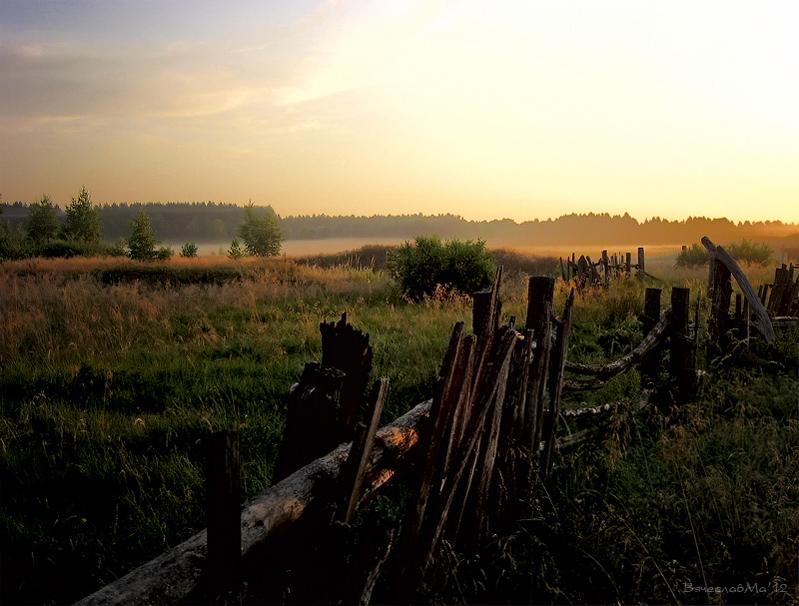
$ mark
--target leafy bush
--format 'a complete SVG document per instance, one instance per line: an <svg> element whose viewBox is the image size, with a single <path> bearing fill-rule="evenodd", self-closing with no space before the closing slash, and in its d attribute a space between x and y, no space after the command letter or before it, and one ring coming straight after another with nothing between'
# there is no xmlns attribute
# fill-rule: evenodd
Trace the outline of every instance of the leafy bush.
<svg viewBox="0 0 799 606"><path fill-rule="evenodd" d="M772 261L773 249L765 243L754 243L744 239L739 243L732 243L723 247L735 260L752 264L767 265ZM710 255L701 244L695 243L691 248L687 248L678 253L676 265L682 267L697 267L709 264Z"/></svg>
<svg viewBox="0 0 799 606"><path fill-rule="evenodd" d="M182 247L180 252L180 256L186 258L193 258L198 256L198 247L195 243L191 242L186 242Z"/></svg>
<svg viewBox="0 0 799 606"><path fill-rule="evenodd" d="M727 252L735 259L739 261L744 261L753 264L768 265L772 262L773 249L765 243L760 243L752 242L744 239L739 243L732 243L726 247Z"/></svg>
<svg viewBox="0 0 799 606"><path fill-rule="evenodd" d="M25 234L21 229L13 227L4 223L0 223L0 259L7 259L12 260L21 259L29 256L29 252L25 238Z"/></svg>
<svg viewBox="0 0 799 606"><path fill-rule="evenodd" d="M47 258L69 258L78 256L85 257L94 257L117 256L117 245L110 246L101 241L89 242L59 239L45 243L35 250L35 255Z"/></svg>
<svg viewBox="0 0 799 606"><path fill-rule="evenodd" d="M678 255L677 258L676 265L680 267L700 267L708 264L710 256L707 250L700 243L694 243L692 247L683 249Z"/></svg>
<svg viewBox="0 0 799 606"><path fill-rule="evenodd" d="M155 259L159 261L168 261L174 256L174 252L172 248L167 246L162 246L157 249L155 253Z"/></svg>
<svg viewBox="0 0 799 606"><path fill-rule="evenodd" d="M418 300L433 293L438 285L470 294L485 288L491 284L495 270L495 263L492 255L487 251L483 240L471 241L449 240L444 244L438 236L418 236L413 243L407 242L397 248L388 255L388 267L390 274L398 283L403 293L410 298Z"/></svg>

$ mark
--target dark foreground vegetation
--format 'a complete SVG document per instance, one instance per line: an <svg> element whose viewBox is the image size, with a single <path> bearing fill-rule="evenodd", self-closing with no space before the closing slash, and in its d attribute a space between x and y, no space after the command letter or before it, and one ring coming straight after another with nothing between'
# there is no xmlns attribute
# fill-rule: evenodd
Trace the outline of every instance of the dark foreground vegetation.
<svg viewBox="0 0 799 606"><path fill-rule="evenodd" d="M320 359L319 323L347 311L352 325L370 334L375 354L373 376L388 376L391 382L383 423L429 397L453 323L470 318L471 300L446 290L410 303L375 260L374 264L304 265L283 259L177 259L167 264L136 264L123 260L32 260L0 264L0 467L3 603L62 603L74 601L177 544L204 526L201 440L213 430L231 428L241 430L245 499L270 486L284 425L289 387L298 380L305 362ZM478 554L451 553L430 603L793 603L797 598L799 515L799 335L795 327L780 332L775 346L758 344L720 361L700 350L702 376L696 398L665 409L640 405L639 380L633 372L588 395L570 395L566 407L612 403L616 409L610 422L595 438L556 460L554 475L536 486L529 514ZM644 290L634 279L577 296L569 360L594 363L616 359L638 344ZM523 319L527 264L542 262L519 258L505 283L503 322L512 314ZM407 494L401 486L375 501L364 515L379 517L387 529ZM706 325L705 271L658 277L702 292L701 333ZM392 601L378 586L374 596L377 604ZM567 291L557 291L556 312L563 308ZM377 250L350 254L350 258L382 254Z"/></svg>

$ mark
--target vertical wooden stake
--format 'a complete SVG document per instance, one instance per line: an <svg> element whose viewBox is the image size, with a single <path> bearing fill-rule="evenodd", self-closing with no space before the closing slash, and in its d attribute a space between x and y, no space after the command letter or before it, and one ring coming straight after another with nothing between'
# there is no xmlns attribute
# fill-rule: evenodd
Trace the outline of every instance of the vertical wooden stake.
<svg viewBox="0 0 799 606"><path fill-rule="evenodd" d="M210 592L218 595L225 591L232 579L237 575L241 557L241 514L240 485L241 469L239 432L227 430L213 433L208 437L206 446L207 462L207 549L205 575Z"/></svg>
<svg viewBox="0 0 799 606"><path fill-rule="evenodd" d="M639 246L638 251L638 273L639 279L643 282L645 278L645 269L644 248Z"/></svg>
<svg viewBox="0 0 799 606"><path fill-rule="evenodd" d="M661 306L661 290L656 288L647 288L645 292L644 314L641 319L643 324L643 335L646 336L658 322L660 318ZM648 355L642 360L640 365L641 379L641 386L644 388L651 388L655 386L658 378L660 351L655 351Z"/></svg>
<svg viewBox="0 0 799 606"><path fill-rule="evenodd" d="M691 358L692 346L689 336L689 302L690 290L686 288L673 287L671 295L671 307L675 319L670 340L670 372L672 377L676 382L678 390L683 396L687 396L693 389L695 378L695 372Z"/></svg>

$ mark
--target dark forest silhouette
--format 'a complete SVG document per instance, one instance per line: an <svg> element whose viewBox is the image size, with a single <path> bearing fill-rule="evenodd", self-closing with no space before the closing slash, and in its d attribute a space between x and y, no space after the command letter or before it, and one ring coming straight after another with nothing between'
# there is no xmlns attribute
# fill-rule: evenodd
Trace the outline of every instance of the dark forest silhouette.
<svg viewBox="0 0 799 606"><path fill-rule="evenodd" d="M698 242L705 234L713 234L716 241L799 239L799 225L779 221L733 222L725 218L690 217L679 222L656 218L639 221L628 214L612 215L605 213L572 214L549 220L536 220L519 223L509 219L486 221L470 221L456 215L397 215L351 216L312 215L282 217L281 224L288 240L339 238L384 238L411 239L419 235L438 235L444 238L464 238L500 241L506 246L589 245L677 245ZM161 240L175 242L223 242L235 237L244 215L244 206L210 202L166 203L103 204L96 207L103 226L103 238L109 242L129 235L131 222L141 209L151 217L153 230ZM2 204L0 220L12 226L23 226L28 213L28 204ZM56 206L58 217L63 221L64 211ZM263 207L263 213L272 211L271 207Z"/></svg>

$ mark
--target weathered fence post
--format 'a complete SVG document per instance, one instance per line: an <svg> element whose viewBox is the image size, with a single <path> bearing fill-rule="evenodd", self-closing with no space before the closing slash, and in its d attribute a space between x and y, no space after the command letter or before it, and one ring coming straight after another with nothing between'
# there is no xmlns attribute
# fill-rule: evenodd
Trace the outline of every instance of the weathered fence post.
<svg viewBox="0 0 799 606"><path fill-rule="evenodd" d="M632 257L630 252L626 252L625 267L625 271L628 277L629 276L631 275L631 270L632 264L631 259Z"/></svg>
<svg viewBox="0 0 799 606"><path fill-rule="evenodd" d="M642 323L642 328L644 337L651 332L652 328L659 322L661 307L661 289L653 288L647 288L645 292L644 314L639 318ZM657 382L659 371L659 365L660 351L657 349L644 357L640 364L641 382L642 388L653 388Z"/></svg>
<svg viewBox="0 0 799 606"><path fill-rule="evenodd" d="M528 411L524 433L531 442L531 451L534 457L537 452L542 429L544 398L548 374L550 354L552 346L552 307L554 295L554 279L541 276L534 276L529 278L528 285L528 304L526 320L526 328L533 331L533 337L536 343L528 388L527 405Z"/></svg>
<svg viewBox="0 0 799 606"><path fill-rule="evenodd" d="M731 272L723 263L716 259L711 259L710 264L709 289L710 287L711 306L708 331L709 342L719 347L723 352L727 345L727 333L730 327L729 307L732 292L731 279Z"/></svg>
<svg viewBox="0 0 799 606"><path fill-rule="evenodd" d="M687 396L693 389L695 381L695 371L692 359L692 343L689 336L689 304L690 290L686 288L672 287L671 304L674 322L670 339L670 373L672 378L676 383L679 393L683 396Z"/></svg>
<svg viewBox="0 0 799 606"><path fill-rule="evenodd" d="M566 304L562 321L558 322L556 333L556 341L554 345L551 359L550 382L550 404L547 425L543 432L543 439L545 440L541 466L546 476L550 474L552 466L552 455L554 451L555 441L560 412L561 399L563 391L564 375L571 329L572 310L574 302L574 289L572 289Z"/></svg>
<svg viewBox="0 0 799 606"><path fill-rule="evenodd" d="M646 275L645 269L644 248L639 246L638 251L638 277L643 283Z"/></svg>
<svg viewBox="0 0 799 606"><path fill-rule="evenodd" d="M241 512L240 489L241 466L240 457L240 437L238 431L219 431L208 436L206 447L207 515L207 552L204 573L208 598L213 602L220 595L232 588L238 575L241 558Z"/></svg>

